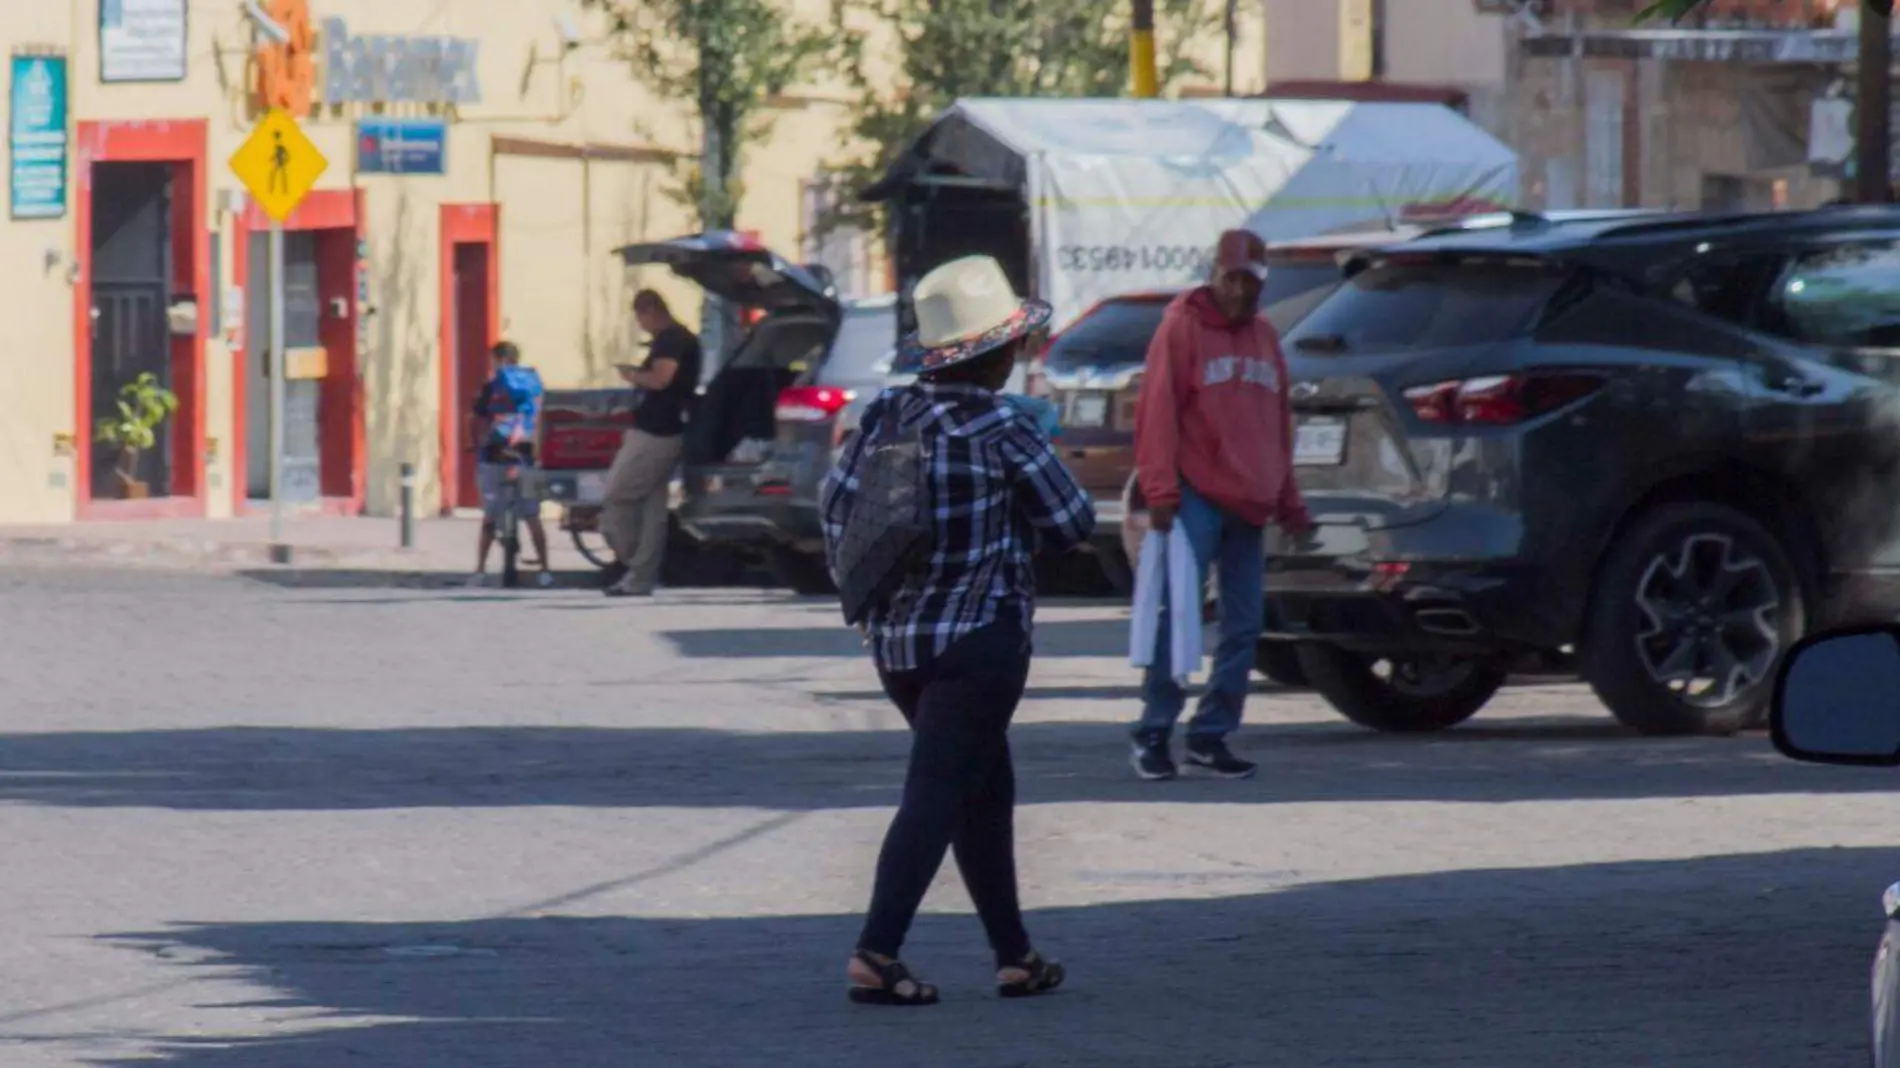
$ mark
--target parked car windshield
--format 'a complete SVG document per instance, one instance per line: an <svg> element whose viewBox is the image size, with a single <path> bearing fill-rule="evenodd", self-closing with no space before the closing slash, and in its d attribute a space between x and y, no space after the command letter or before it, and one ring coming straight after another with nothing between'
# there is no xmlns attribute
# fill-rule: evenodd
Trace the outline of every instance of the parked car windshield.
<svg viewBox="0 0 1900 1068"><path fill-rule="evenodd" d="M813 384L840 387L865 387L881 383L889 371L888 360L894 352L896 336L896 313L893 305L887 304L848 306L830 353L819 369Z"/></svg>
<svg viewBox="0 0 1900 1068"><path fill-rule="evenodd" d="M1350 279L1287 333L1287 344L1311 351L1357 353L1491 343L1522 334L1532 326L1545 304L1562 283L1562 275L1541 265L1493 260L1469 260L1461 262L1397 262L1371 267Z"/></svg>
<svg viewBox="0 0 1900 1068"><path fill-rule="evenodd" d="M1102 370L1143 364L1150 341L1161 321L1168 302L1157 299L1131 299L1108 301L1057 335L1045 356L1045 370L1054 373L1071 373L1082 370Z"/></svg>

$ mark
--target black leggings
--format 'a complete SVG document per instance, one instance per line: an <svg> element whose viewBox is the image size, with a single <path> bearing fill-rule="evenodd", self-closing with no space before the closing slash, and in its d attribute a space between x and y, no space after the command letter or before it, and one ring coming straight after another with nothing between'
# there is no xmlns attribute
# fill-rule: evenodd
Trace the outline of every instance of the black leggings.
<svg viewBox="0 0 1900 1068"><path fill-rule="evenodd" d="M912 728L913 742L903 797L879 854L872 902L858 948L896 958L915 915L948 850L952 851L1001 968L1021 961L1031 949L1019 905L1013 838L1014 778L1006 731L1026 685L1031 650L1021 626L1013 622L990 625L965 636L916 671L880 672L884 688Z"/></svg>

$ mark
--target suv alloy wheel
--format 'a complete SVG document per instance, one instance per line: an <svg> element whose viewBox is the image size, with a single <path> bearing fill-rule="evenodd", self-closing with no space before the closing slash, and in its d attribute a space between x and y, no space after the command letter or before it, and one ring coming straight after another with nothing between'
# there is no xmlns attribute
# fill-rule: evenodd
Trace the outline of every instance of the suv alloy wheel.
<svg viewBox="0 0 1900 1068"><path fill-rule="evenodd" d="M1662 506L1641 517L1611 548L1600 573L1582 644L1582 673L1611 712L1625 724L1647 734L1729 733L1761 725L1766 717L1776 663L1805 629L1805 609L1799 573L1776 537L1756 519L1722 504L1694 502Z"/></svg>

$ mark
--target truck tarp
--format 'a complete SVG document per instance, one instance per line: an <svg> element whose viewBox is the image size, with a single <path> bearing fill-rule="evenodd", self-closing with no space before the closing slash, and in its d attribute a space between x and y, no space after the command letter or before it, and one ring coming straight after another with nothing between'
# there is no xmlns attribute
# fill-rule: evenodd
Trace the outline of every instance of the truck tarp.
<svg viewBox="0 0 1900 1068"><path fill-rule="evenodd" d="M1429 217L1508 208L1515 203L1519 179L1517 155L1477 125L1443 105L1296 99L1141 100L1091 99L964 99L949 108L901 155L884 178L861 195L882 200L906 184L948 181L1020 192L1030 216L1032 284L1055 308L1059 326L1104 297L1136 290L1170 288L1203 281L1212 244L1220 230L1244 225L1271 241L1309 236L1354 224L1385 226Z"/></svg>

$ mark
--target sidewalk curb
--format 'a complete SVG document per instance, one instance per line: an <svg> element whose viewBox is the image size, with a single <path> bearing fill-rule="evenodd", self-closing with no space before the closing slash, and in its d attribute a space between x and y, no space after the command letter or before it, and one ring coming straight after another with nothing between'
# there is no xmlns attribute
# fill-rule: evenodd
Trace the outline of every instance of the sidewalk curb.
<svg viewBox="0 0 1900 1068"><path fill-rule="evenodd" d="M331 571L353 568L389 572L391 579L419 579L460 575L464 569L424 551L362 547L341 548L290 543L288 563L274 562L274 546L267 542L230 542L188 537L121 539L32 535L28 536L0 536L0 563L49 564L88 564L169 567L225 571L255 569L291 573L301 570Z"/></svg>

